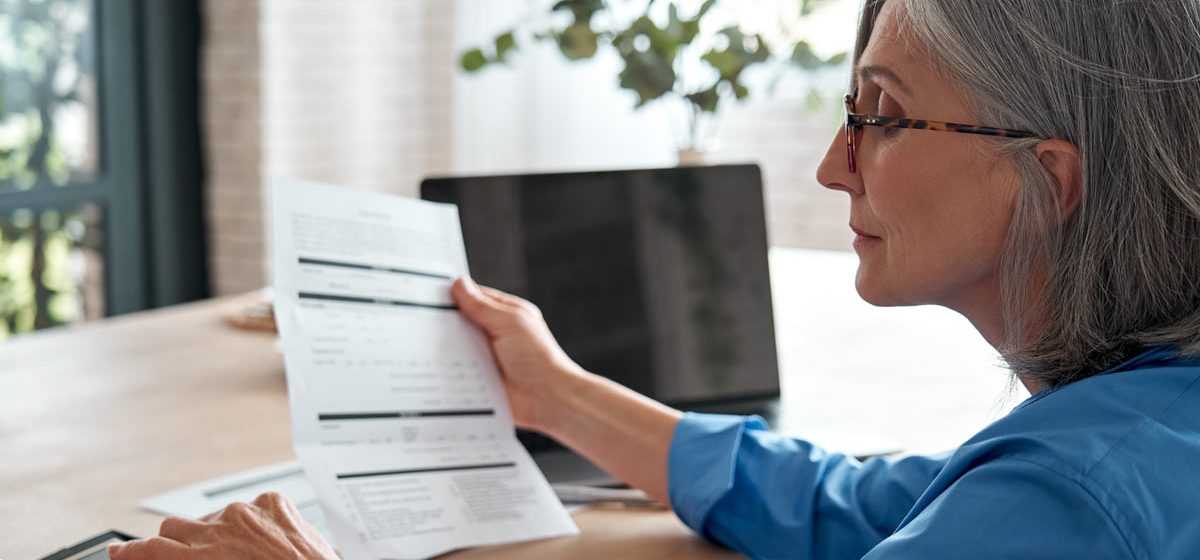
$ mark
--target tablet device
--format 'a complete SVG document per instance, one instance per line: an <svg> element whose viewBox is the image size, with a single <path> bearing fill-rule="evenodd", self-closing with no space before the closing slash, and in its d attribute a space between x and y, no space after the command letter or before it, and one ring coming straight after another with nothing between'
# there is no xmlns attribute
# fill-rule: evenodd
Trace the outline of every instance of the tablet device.
<svg viewBox="0 0 1200 560"><path fill-rule="evenodd" d="M107 549L110 544L133 540L137 538L119 531L112 530L90 538L77 544L46 556L40 560L109 560Z"/></svg>

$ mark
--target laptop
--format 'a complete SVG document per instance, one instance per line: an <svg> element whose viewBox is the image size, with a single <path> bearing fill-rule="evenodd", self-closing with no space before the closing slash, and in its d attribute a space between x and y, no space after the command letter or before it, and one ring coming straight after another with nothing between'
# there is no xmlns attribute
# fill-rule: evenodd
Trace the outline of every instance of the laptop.
<svg viewBox="0 0 1200 560"><path fill-rule="evenodd" d="M434 177L421 182L423 199L458 204L469 265L476 281L524 297L539 306L552 332L567 354L584 368L674 407L705 412L764 415L769 421L777 414L780 386L772 308L761 171L757 165L722 165L716 166L461 177ZM592 483L609 480L602 471L545 436L521 430L518 435L551 482Z"/></svg>

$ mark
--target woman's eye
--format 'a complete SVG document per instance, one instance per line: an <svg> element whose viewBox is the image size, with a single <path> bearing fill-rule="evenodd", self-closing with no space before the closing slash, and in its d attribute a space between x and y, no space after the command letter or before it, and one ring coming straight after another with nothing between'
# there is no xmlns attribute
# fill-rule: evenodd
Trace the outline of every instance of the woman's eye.
<svg viewBox="0 0 1200 560"><path fill-rule="evenodd" d="M889 96L885 92L881 90L879 94L877 106L880 114L891 117L903 117L903 109ZM891 138L896 136L904 129L892 127L884 127L883 134L885 138Z"/></svg>
<svg viewBox="0 0 1200 560"><path fill-rule="evenodd" d="M879 97L877 105L880 114L896 117L903 117L903 110L896 101L885 93L881 91Z"/></svg>

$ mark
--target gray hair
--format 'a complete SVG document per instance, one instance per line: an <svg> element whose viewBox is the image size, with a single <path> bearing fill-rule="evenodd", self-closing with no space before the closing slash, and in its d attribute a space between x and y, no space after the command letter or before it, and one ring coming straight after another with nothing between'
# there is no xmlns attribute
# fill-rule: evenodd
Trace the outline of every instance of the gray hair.
<svg viewBox="0 0 1200 560"><path fill-rule="evenodd" d="M1012 158L1023 180L999 273L1006 335L999 352L1018 377L1056 387L1099 373L1152 346L1172 345L1185 355L1200 355L1200 3L1192 0L904 0L912 38L947 77L960 86L967 109L985 125L1033 131L1042 137L1069 140L1082 154L1083 192L1078 210L1065 221L1059 217L1058 190L1032 149L1040 140L994 139L997 157ZM863 53L882 0L866 0L854 60Z"/></svg>

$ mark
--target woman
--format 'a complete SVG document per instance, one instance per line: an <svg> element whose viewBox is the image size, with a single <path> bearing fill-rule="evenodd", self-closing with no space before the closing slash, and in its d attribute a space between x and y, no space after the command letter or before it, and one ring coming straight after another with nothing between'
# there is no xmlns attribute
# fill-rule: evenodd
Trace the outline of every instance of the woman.
<svg viewBox="0 0 1200 560"><path fill-rule="evenodd" d="M1200 152L1200 5L1191 0L1008 0L868 0L860 27L845 130L834 140L817 173L822 185L850 195L854 247L861 261L855 286L864 299L876 305L939 304L960 312L999 350L1033 396L949 455L858 461L770 433L757 418L683 414L584 371L560 350L534 306L512 296L459 280L452 291L461 308L489 336L518 424L552 435L615 475L667 503L698 533L757 558L1200 558ZM136 545L113 558L142 558Z"/></svg>

